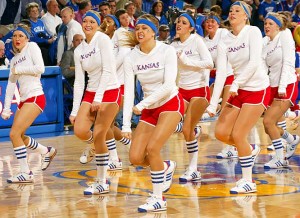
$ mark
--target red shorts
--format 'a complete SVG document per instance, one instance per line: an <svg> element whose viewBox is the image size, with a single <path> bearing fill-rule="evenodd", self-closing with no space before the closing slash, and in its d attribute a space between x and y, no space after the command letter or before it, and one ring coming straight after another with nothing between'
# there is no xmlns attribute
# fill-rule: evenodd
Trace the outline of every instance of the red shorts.
<svg viewBox="0 0 300 218"><path fill-rule="evenodd" d="M216 69L212 69L211 71L210 69L210 78L215 78L216 76Z"/></svg>
<svg viewBox="0 0 300 218"><path fill-rule="evenodd" d="M119 107L120 105L121 99L121 95L120 90L118 87L117 89L107 90L104 93L103 98L101 103L117 103ZM85 91L84 96L82 102L84 102L92 104L92 103L94 100L94 99L96 92Z"/></svg>
<svg viewBox="0 0 300 218"><path fill-rule="evenodd" d="M124 85L121 85L120 88L120 92L123 97L124 95Z"/></svg>
<svg viewBox="0 0 300 218"><path fill-rule="evenodd" d="M234 75L231 75L227 77L224 84L224 88L226 86L231 86L234 80Z"/></svg>
<svg viewBox="0 0 300 218"><path fill-rule="evenodd" d="M279 97L278 92L278 87L271 87L270 101L269 104L270 105L272 104L273 100L288 100L290 101L292 105L294 105L298 95L298 81L294 83L288 85L286 89L286 96L284 97Z"/></svg>
<svg viewBox="0 0 300 218"><path fill-rule="evenodd" d="M258 91L250 91L239 89L238 91L238 95L234 97L231 96L228 100L227 103L228 104L238 108L241 108L243 104L257 105L261 104L267 109L269 101L270 101L270 87L266 88L266 89Z"/></svg>
<svg viewBox="0 0 300 218"><path fill-rule="evenodd" d="M208 86L205 87L197 88L198 89L187 90L180 88L179 87L179 92L182 96L185 101L189 103L192 98L205 98L209 104L210 98L210 91Z"/></svg>
<svg viewBox="0 0 300 218"><path fill-rule="evenodd" d="M151 109L146 109L142 110L142 112L140 120L141 121L145 122L151 125L156 126L158 120L161 113L168 112L178 112L181 116L183 119L184 111L184 104L182 96L179 94L175 96L163 105L157 108Z"/></svg>
<svg viewBox="0 0 300 218"><path fill-rule="evenodd" d="M18 108L19 109L21 109L24 104L33 103L37 105L42 112L43 112L44 109L46 104L46 99L44 94L42 95L36 96L29 98L24 101L19 103Z"/></svg>

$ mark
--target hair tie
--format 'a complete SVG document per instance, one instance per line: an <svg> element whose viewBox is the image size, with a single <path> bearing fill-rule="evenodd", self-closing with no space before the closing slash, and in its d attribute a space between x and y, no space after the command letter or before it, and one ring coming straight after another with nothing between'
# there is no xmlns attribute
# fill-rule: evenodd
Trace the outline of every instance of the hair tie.
<svg viewBox="0 0 300 218"><path fill-rule="evenodd" d="M156 35L158 31L158 30L155 24L150 21L146 19L138 19L137 24L136 22L136 26L140 24L144 24L150 27L155 33Z"/></svg>
<svg viewBox="0 0 300 218"><path fill-rule="evenodd" d="M274 21L281 29L282 25L282 24L280 20L274 16L270 14L266 14L268 15L264 18L266 19L270 19Z"/></svg>
<svg viewBox="0 0 300 218"><path fill-rule="evenodd" d="M238 2L233 3L231 6L231 7L235 5L242 7L243 10L246 14L249 20L251 18L250 14L249 9L247 9L245 5L238 1Z"/></svg>
<svg viewBox="0 0 300 218"><path fill-rule="evenodd" d="M120 24L117 18L113 15L109 15L111 14L107 15L106 17L109 17L114 20L115 24L117 28L117 30L120 26Z"/></svg>
<svg viewBox="0 0 300 218"><path fill-rule="evenodd" d="M29 32L22 27L20 26L19 26L12 32L14 33L16 31L20 31L24 33L28 39L30 39L30 35Z"/></svg>
<svg viewBox="0 0 300 218"><path fill-rule="evenodd" d="M185 13L182 14L178 17L183 17L187 18L190 23L191 26L194 27L195 27L195 23L193 19L189 14Z"/></svg>
<svg viewBox="0 0 300 218"><path fill-rule="evenodd" d="M93 17L96 21L99 27L101 23L101 22L99 17L95 14L92 12L88 11L83 17L82 19L83 19L88 16Z"/></svg>

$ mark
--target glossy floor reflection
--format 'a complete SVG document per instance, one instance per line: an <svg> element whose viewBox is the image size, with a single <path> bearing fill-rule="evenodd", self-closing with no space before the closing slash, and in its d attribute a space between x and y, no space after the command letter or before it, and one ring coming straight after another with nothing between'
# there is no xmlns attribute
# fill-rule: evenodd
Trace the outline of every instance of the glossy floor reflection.
<svg viewBox="0 0 300 218"><path fill-rule="evenodd" d="M149 169L138 167L129 166L127 149L118 142L118 152L123 162L123 171L108 172L110 182L110 193L103 195L84 197L83 191L93 179L96 174L94 162L83 165L79 163L79 157L85 145L72 135L36 139L44 145L54 146L59 150L54 161L46 171L42 172L40 168L41 157L36 153L28 152L30 166L35 176L35 183L30 185L24 184L7 184L6 179L19 170L10 142L1 142L0 171L1 176L0 183L0 217L90 217L135 217L156 218L177 217L175 218L199 217L300 217L299 201L300 197L300 145L296 154L290 161L290 167L286 169L271 170L265 171L262 166L271 158L271 153L267 151L268 139L263 130L260 121L250 138L251 143L261 144L262 151L258 157L253 171L258 190L256 194L238 195L230 195L229 190L241 176L241 169L237 159L225 160L216 159L215 156L224 146L214 138L214 123L202 123L203 134L200 139L199 159L198 166L203 178L201 182L180 184L178 178L184 171L188 163L188 155L185 148L182 134L174 134L163 149L164 159L171 159L178 162L171 189L165 194L168 204L167 212L142 214L137 213L137 206L145 202L151 189ZM292 132L300 134L299 128Z"/></svg>

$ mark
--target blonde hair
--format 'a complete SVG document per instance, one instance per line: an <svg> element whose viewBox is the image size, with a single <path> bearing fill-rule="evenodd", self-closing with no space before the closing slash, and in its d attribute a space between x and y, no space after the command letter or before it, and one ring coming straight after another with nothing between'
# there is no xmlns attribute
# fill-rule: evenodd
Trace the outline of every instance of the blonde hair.
<svg viewBox="0 0 300 218"><path fill-rule="evenodd" d="M124 46L129 47L133 47L140 43L138 41L136 38L135 33L136 32L131 32L127 31L129 32L125 32L127 40L120 40L120 41L123 47ZM140 19L145 19L151 22L159 29L159 23L158 21L153 15L149 14L144 14L139 17L137 21Z"/></svg>
<svg viewBox="0 0 300 218"><path fill-rule="evenodd" d="M287 19L284 18L286 17L282 14L277 13L273 12L269 12L268 15L270 15L276 17L280 22L282 26L278 29L283 30L285 30L287 27Z"/></svg>
<svg viewBox="0 0 300 218"><path fill-rule="evenodd" d="M35 2L30 2L32 3L28 3L26 6L26 13L28 17L29 15L29 14L32 8L36 8L35 7L39 9L39 5Z"/></svg>
<svg viewBox="0 0 300 218"><path fill-rule="evenodd" d="M241 6L241 7L245 13L248 19L246 21L246 25L250 25L250 21L252 13L252 11L250 7L246 2L242 1L238 1L234 2L231 6L231 7L235 5L240 4L237 6Z"/></svg>

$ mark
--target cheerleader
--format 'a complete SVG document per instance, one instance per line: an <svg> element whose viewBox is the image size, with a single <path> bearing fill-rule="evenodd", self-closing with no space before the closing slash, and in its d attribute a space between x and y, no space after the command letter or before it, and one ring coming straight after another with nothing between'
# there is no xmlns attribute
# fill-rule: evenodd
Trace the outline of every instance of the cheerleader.
<svg viewBox="0 0 300 218"><path fill-rule="evenodd" d="M30 29L24 25L19 25L13 32L12 43L15 53L15 55L11 61L11 67L5 97L5 102L1 117L5 120L9 119L11 115L11 104L16 86L18 81L21 101L15 114L10 133L10 138L13 145L14 151L20 166L20 172L7 180L8 183L31 183L35 180L32 172L29 168L27 157L26 147L39 152L42 156L42 162L41 169L45 171L56 154L56 149L52 147L46 147L37 142L32 138L25 135L26 130L31 126L34 121L45 108L46 102L41 82L41 75L45 69L41 51L37 44L33 42L29 42L30 34L29 35Z"/></svg>
<svg viewBox="0 0 300 218"><path fill-rule="evenodd" d="M263 122L266 132L269 136L275 149L276 155L269 162L264 165L264 168L269 169L287 167L288 163L284 156L284 149L281 137L287 141L287 148L286 157L290 158L293 154L300 140L299 136L290 134L287 131L277 127L279 121L284 121L284 113L292 106L293 106L298 94L298 89L297 76L295 73L295 44L290 30L286 29L282 16L276 13L270 13L267 14L264 23L264 27L266 36L264 39L265 44L263 52L269 71L269 77L271 89L271 95L269 104L270 106L265 113Z"/></svg>
<svg viewBox="0 0 300 218"><path fill-rule="evenodd" d="M90 143L94 142L95 148L95 156L97 168L97 177L95 182L84 191L84 195L101 194L109 192L109 185L106 179L106 175L109 159L108 147L106 144L106 138L114 138L110 130L110 126L119 109L120 95L119 83L116 76L115 59L113 53L113 47L110 39L106 34L99 32L100 18L96 12L89 11L84 15L82 27L86 37L86 39L74 50L75 70L74 96L73 103L73 108L70 117L71 124L74 124L74 132L77 137L82 140ZM84 93L85 75L86 70L88 78L86 91ZM89 129L94 124L93 132Z"/></svg>
<svg viewBox="0 0 300 218"><path fill-rule="evenodd" d="M183 175L178 178L180 182L196 181L201 179L201 173L197 170L198 156L198 143L195 137L195 127L209 104L210 97L209 84L209 69L213 69L213 60L202 38L196 34L192 34L195 28L195 23L192 17L186 13L180 15L176 24L176 34L180 37L171 44L176 50L178 59L178 65L180 78L179 79L179 92L183 97L185 105L185 116L183 124L183 131L189 156L189 165Z"/></svg>
<svg viewBox="0 0 300 218"><path fill-rule="evenodd" d="M251 14L247 4L241 1L237 1L231 5L229 16L229 21L233 32L228 33L218 45L217 52L217 71L220 72L227 68L228 63L231 64L234 75L234 80L229 91L230 95L227 104L222 110L216 124L215 131L216 138L222 142L236 146L242 170L242 177L230 191L232 194L256 192L256 184L252 180L252 169L254 161L260 151L259 147L254 146L256 151L252 152L247 137L266 108L269 101L270 93L269 82L267 72L267 68L262 56L262 48L263 42L260 30L256 27L248 25ZM220 81L226 81L226 74L220 74Z"/></svg>
<svg viewBox="0 0 300 218"><path fill-rule="evenodd" d="M137 22L135 29L135 35L139 44L129 53L124 62L125 84L125 88L122 131L124 136L131 139L131 120L132 112L141 116L140 120L135 131L130 150L129 159L132 164L142 166L150 166L151 177L153 188L153 193L146 203L138 207L139 212L161 211L166 210L167 204L165 199L161 193L168 191L171 185L176 165L175 161L163 161L160 153L163 146L172 134L178 122L182 119L183 111L183 100L176 87L177 64L176 52L172 47L161 42L154 40L158 30L158 22L156 18L151 15L142 15ZM135 75L140 82L144 92L144 99L134 106L134 100L135 94L134 90L135 84Z"/></svg>

